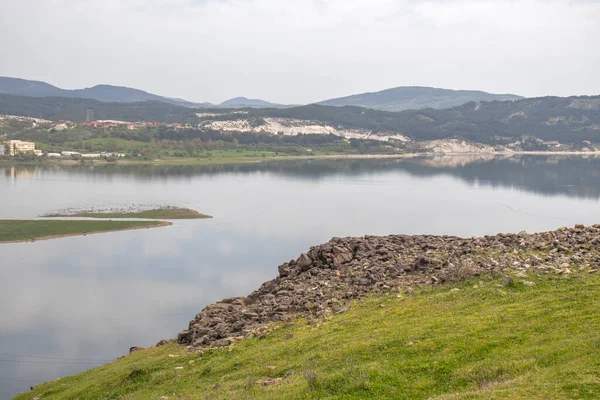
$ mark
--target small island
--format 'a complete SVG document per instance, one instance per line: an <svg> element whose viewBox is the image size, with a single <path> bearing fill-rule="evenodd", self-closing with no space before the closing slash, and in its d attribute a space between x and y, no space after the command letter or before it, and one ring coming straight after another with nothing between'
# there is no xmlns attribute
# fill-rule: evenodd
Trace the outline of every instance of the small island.
<svg viewBox="0 0 600 400"><path fill-rule="evenodd" d="M118 231L137 229L151 228L172 225L172 222L162 221L103 221L73 220L69 221L63 220L0 220L0 243L6 243L23 242L52 239L70 236L75 236Z"/></svg>
<svg viewBox="0 0 600 400"><path fill-rule="evenodd" d="M143 219L159 219L163 220L184 219L201 219L212 218L212 216L202 214L195 210L187 208L169 207L165 207L147 210L127 211L101 211L89 210L72 213L56 213L44 215L43 217L53 218L60 217L69 217L108 219L130 218Z"/></svg>
<svg viewBox="0 0 600 400"><path fill-rule="evenodd" d="M213 218L191 209L168 206L160 208L148 209L106 210L87 210L46 214L41 217L48 218L69 218L50 220L46 219L36 220L0 220L0 243L24 242L59 238L69 236L74 236L137 229L151 228L172 225L168 220L197 219ZM91 218L103 220L76 220L70 218ZM130 220L114 221L114 219L132 219Z"/></svg>

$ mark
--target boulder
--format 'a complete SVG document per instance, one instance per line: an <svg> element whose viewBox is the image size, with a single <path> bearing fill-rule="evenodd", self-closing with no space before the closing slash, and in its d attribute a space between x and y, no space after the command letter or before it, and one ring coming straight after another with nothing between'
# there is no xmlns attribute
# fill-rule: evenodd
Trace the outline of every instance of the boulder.
<svg viewBox="0 0 600 400"><path fill-rule="evenodd" d="M300 269L302 271L308 270L312 264L313 260L305 253L302 253L298 259L297 261L297 265Z"/></svg>
<svg viewBox="0 0 600 400"><path fill-rule="evenodd" d="M131 354L138 351L144 350L144 348L143 347L135 346L131 346L129 350L129 354Z"/></svg>

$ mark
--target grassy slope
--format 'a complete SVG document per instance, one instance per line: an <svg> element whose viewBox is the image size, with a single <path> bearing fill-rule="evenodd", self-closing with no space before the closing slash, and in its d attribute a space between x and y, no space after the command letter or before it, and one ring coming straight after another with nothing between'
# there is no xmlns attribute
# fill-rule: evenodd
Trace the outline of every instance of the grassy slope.
<svg viewBox="0 0 600 400"><path fill-rule="evenodd" d="M122 230L160 226L164 224L162 221L74 221L52 220L0 220L0 242L24 241L54 237L79 235Z"/></svg>
<svg viewBox="0 0 600 400"><path fill-rule="evenodd" d="M103 399L156 399L166 395L169 399L265 399L284 398L405 399L572 398L598 398L600 394L600 317L597 300L600 295L600 275L579 274L574 276L528 277L538 285L529 288L520 283L503 287L498 279L486 278L461 284L458 292L450 291L448 286L410 296L370 299L356 304L346 313L334 316L325 322L317 324L300 320L276 330L264 339L248 339L229 349L216 350L203 355L187 353L185 349L175 344L135 353L102 367L41 386L17 399L31 399L35 396L44 399L98 398ZM255 382L267 377L284 379L267 387Z"/></svg>
<svg viewBox="0 0 600 400"><path fill-rule="evenodd" d="M45 217L74 217L105 218L129 218L152 219L192 219L213 218L209 216L191 209L181 208L161 208L134 212L83 212L72 214L50 214Z"/></svg>

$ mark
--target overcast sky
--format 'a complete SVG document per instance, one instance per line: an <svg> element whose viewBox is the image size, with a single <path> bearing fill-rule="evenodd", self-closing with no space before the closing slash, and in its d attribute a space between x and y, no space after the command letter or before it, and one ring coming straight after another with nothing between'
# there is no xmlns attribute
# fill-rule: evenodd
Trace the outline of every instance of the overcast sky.
<svg viewBox="0 0 600 400"><path fill-rule="evenodd" d="M197 101L220 102L237 95L284 103L307 103L329 98L399 86L421 85L457 89L478 89L498 93L513 93L526 96L600 94L600 0L424 0L35 0L0 0L0 75L45 81L66 89L87 87L102 83L133 87L162 95Z"/></svg>

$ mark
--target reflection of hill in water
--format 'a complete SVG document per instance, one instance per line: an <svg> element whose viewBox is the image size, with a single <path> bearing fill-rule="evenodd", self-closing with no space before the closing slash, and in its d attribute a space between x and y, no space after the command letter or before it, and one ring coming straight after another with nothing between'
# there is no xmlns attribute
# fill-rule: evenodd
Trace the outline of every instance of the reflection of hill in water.
<svg viewBox="0 0 600 400"><path fill-rule="evenodd" d="M501 156L488 153L483 153L481 154L455 155L437 155L420 158L418 160L420 165L440 168L443 167L451 168L462 167L472 163L479 162L490 161L494 159L505 159L511 157L507 155Z"/></svg>
<svg viewBox="0 0 600 400"><path fill-rule="evenodd" d="M421 165L407 168L411 174L419 176L428 176L440 174L447 174L469 182L477 182L480 186L499 187L509 187L544 195L564 195L572 197L589 198L596 199L600 197L600 158L541 156L516 156L503 159L496 158L483 162L475 162L454 168L425 167Z"/></svg>
<svg viewBox="0 0 600 400"><path fill-rule="evenodd" d="M494 157L477 155L475 156L443 156L408 159L318 160L274 161L261 163L200 166L115 165L63 167L59 166L44 166L36 168L36 172L49 172L53 171L76 175L85 174L93 174L95 178L108 180L117 176L126 176L138 180L186 179L201 175L266 173L275 174L290 179L319 180L332 175L355 177L378 173L397 171L424 178L444 175L451 176L469 182L477 182L480 186L499 187L509 187L545 195L562 195L595 199L600 197L600 158L588 157L532 156ZM10 175L19 177L18 170L22 168L30 176L32 167L0 167L1 175L7 176L7 170L13 168Z"/></svg>

